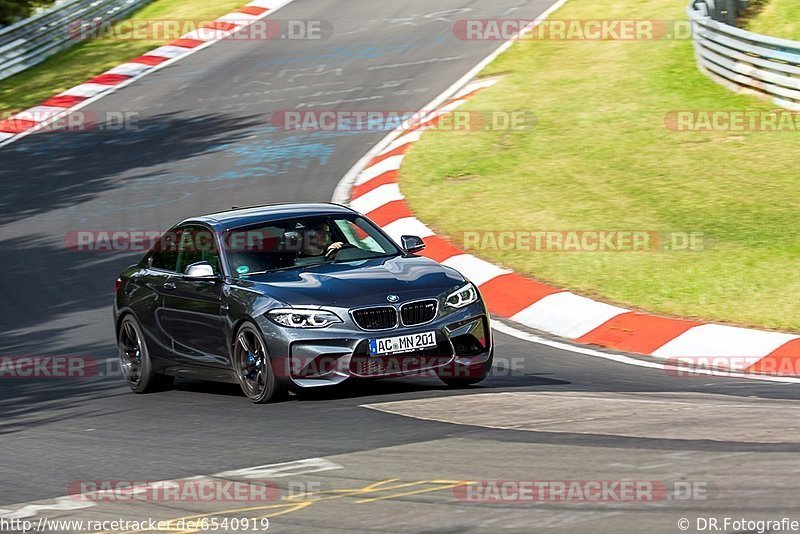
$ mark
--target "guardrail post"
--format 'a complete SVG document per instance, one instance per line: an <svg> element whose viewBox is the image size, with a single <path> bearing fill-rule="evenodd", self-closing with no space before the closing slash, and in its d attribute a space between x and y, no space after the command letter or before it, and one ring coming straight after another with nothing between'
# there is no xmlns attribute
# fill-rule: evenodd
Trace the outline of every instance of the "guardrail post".
<svg viewBox="0 0 800 534"><path fill-rule="evenodd" d="M735 92L751 94L770 98L775 105L800 112L800 42L753 33L725 22L731 20L735 22L737 12L745 3L740 0L693 0L686 9L693 28L693 43L698 66L701 71L715 81ZM718 20L716 14L722 15Z"/></svg>
<svg viewBox="0 0 800 534"><path fill-rule="evenodd" d="M719 18L720 22L724 22L732 26L736 26L737 12L737 6L736 4L737 0L724 0L723 6L722 8L724 12L720 14L725 18Z"/></svg>

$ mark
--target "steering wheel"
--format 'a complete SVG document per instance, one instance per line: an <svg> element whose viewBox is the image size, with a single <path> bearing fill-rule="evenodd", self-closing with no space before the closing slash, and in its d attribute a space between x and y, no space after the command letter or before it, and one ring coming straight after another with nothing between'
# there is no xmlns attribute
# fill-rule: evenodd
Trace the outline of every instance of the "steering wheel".
<svg viewBox="0 0 800 534"><path fill-rule="evenodd" d="M345 249L352 248L356 248L355 245L349 244L343 244L341 247L327 251L325 255L325 260L333 260L337 254L339 252Z"/></svg>

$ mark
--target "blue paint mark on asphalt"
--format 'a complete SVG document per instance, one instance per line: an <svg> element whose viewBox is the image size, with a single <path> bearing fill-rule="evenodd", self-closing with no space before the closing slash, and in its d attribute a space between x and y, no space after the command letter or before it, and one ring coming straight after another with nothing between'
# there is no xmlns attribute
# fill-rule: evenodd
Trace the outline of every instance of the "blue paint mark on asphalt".
<svg viewBox="0 0 800 534"><path fill-rule="evenodd" d="M209 145L204 154L186 161L176 162L176 170L171 169L135 179L136 187L159 186L166 184L195 184L259 178L281 175L315 166L328 165L336 149L332 140L339 137L376 132L352 131L322 132L304 132L291 135L272 126L265 126L254 129L232 142L225 142ZM209 158L216 162L223 157L226 162L226 170L218 174L209 174Z"/></svg>
<svg viewBox="0 0 800 534"><path fill-rule="evenodd" d="M321 165L325 165L333 151L333 146L329 144L313 142L307 142L296 136L293 136L275 141L264 139L258 139L250 141L239 142L224 149L228 156L233 156L237 158L236 166L246 165L250 166L259 164L268 161L284 161L301 160L306 161L315 160Z"/></svg>

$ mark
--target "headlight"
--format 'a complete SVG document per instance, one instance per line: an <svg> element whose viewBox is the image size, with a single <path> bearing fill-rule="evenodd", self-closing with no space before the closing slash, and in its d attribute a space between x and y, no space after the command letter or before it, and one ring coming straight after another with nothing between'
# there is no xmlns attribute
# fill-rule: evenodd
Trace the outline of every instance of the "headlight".
<svg viewBox="0 0 800 534"><path fill-rule="evenodd" d="M446 305L453 308L462 308L477 301L478 299L478 291L472 283L468 283L447 296L445 300Z"/></svg>
<svg viewBox="0 0 800 534"><path fill-rule="evenodd" d="M317 309L275 309L268 312L268 316L275 322L283 326L295 328L323 328L335 323L341 323L342 321L336 314L330 311Z"/></svg>

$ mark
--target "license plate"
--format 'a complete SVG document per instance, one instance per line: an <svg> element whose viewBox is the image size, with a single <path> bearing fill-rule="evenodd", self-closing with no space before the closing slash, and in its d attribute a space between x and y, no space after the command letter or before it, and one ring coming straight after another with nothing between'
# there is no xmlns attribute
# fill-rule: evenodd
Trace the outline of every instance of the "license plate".
<svg viewBox="0 0 800 534"><path fill-rule="evenodd" d="M435 332L428 332L378 339L369 340L370 354L374 356L379 355L392 353L407 352L437 346Z"/></svg>

